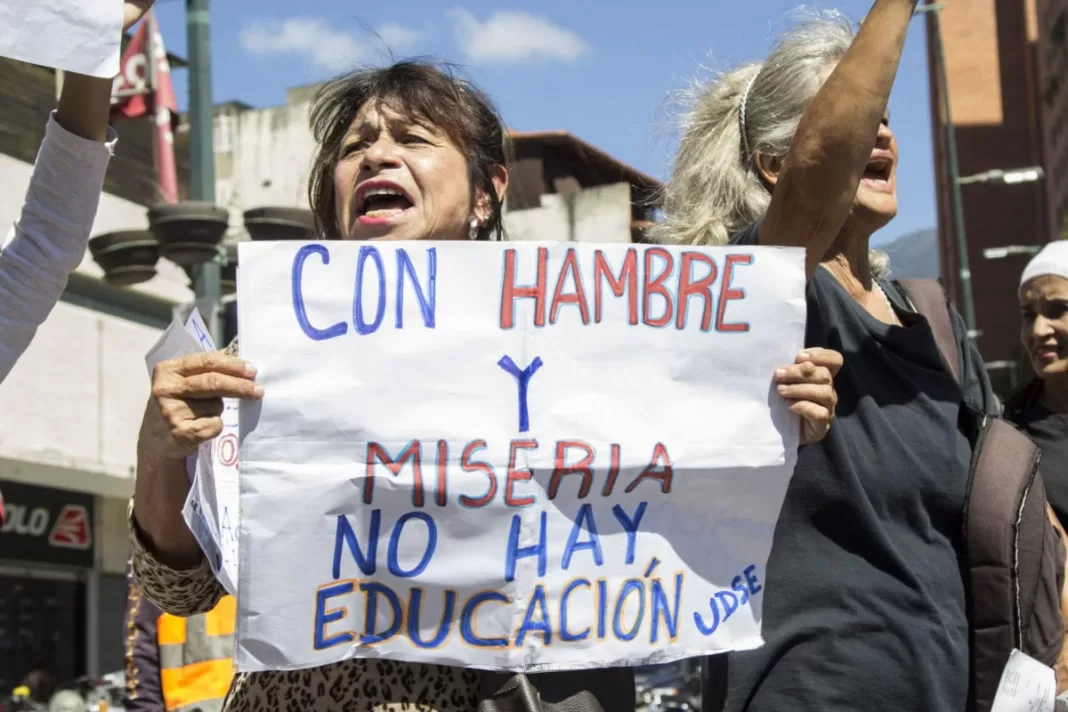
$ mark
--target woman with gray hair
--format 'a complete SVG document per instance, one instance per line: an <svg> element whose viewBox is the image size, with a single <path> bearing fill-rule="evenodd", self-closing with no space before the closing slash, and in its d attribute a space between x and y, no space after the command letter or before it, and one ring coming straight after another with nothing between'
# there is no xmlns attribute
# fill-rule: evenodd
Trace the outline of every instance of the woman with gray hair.
<svg viewBox="0 0 1068 712"><path fill-rule="evenodd" d="M895 217L898 149L886 108L916 0L877 0L859 31L837 13L818 15L784 33L765 61L728 71L699 92L684 125L681 146L665 195L666 221L658 230L662 239L694 244L751 244L805 247L808 277L806 346L841 351L845 362L835 381L839 397L835 420L825 440L802 448L776 530L763 609L764 647L708 660L705 710L922 710L926 712L961 712L969 703L969 629L962 559L962 516L967 494L972 446L961 426L968 412L995 413L997 407L980 358L968 340L960 317L952 314L963 376L959 386L942 359L930 326L890 281L869 250L869 237Z"/></svg>

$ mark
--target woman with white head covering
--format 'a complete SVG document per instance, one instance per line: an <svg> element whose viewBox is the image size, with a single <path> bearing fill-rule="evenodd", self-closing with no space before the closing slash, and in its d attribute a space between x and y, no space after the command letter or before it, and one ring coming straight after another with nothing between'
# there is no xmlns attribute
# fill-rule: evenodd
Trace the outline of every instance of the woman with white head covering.
<svg viewBox="0 0 1068 712"><path fill-rule="evenodd" d="M1043 449L1040 465L1049 502L1060 520L1068 522L1068 241L1058 241L1045 246L1028 264L1021 277L1019 292L1022 319L1020 336L1035 375L1034 380L1010 398L1006 408L1006 417L1028 434Z"/></svg>

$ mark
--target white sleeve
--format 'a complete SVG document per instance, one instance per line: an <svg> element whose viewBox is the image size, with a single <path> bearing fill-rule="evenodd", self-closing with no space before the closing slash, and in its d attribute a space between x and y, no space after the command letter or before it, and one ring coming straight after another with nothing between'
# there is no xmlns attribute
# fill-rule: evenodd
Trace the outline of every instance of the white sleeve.
<svg viewBox="0 0 1068 712"><path fill-rule="evenodd" d="M39 325L45 321L64 290L70 273L76 269L83 258L99 204L105 173L117 139L110 127L108 142L102 143L81 138L65 130L56 122L53 114L49 118L44 139L39 150L20 217L9 232L0 256L0 382L4 379L32 340Z"/></svg>

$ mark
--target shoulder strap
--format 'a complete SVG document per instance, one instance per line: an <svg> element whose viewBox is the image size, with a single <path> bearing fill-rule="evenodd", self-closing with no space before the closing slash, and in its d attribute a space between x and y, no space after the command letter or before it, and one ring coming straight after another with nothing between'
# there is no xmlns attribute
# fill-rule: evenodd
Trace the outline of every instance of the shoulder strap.
<svg viewBox="0 0 1068 712"><path fill-rule="evenodd" d="M946 295L938 281L930 279L906 279L899 281L918 313L925 317L929 323L936 343L955 379L961 381L959 353L956 336L952 327Z"/></svg>

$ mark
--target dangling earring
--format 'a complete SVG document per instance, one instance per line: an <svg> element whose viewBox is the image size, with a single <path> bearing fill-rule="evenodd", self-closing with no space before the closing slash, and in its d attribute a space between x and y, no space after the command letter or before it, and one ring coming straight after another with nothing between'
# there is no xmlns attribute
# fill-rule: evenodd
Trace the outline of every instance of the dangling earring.
<svg viewBox="0 0 1068 712"><path fill-rule="evenodd" d="M474 240L478 240L479 230L481 226L478 218L473 218L470 223L469 232L469 239Z"/></svg>

